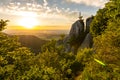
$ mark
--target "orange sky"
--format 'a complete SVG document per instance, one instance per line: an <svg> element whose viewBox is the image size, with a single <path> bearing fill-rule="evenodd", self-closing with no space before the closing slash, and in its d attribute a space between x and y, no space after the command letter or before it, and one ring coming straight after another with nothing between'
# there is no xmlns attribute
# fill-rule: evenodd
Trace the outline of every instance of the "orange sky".
<svg viewBox="0 0 120 80"><path fill-rule="evenodd" d="M72 21L65 17L58 15L49 15L51 14L44 15L40 14L42 15L38 15L36 12L22 11L21 12L17 12L17 15L12 15L8 16L8 19L11 21L9 22L8 23L7 29L63 29L61 30L65 29L69 29L70 28L72 23L76 20L77 20L77 18ZM7 18L3 16L3 19L7 19ZM7 14L2 14L5 15Z"/></svg>

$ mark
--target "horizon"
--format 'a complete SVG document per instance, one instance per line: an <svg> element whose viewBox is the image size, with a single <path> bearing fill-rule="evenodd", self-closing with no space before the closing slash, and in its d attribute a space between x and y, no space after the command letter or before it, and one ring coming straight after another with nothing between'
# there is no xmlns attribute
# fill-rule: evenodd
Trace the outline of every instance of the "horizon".
<svg viewBox="0 0 120 80"><path fill-rule="evenodd" d="M58 25L52 25L54 26L50 25L45 25L47 26L43 25L45 26L38 25L31 27L33 28L28 28L24 26L17 25L15 26L16 25L10 26L7 25L5 30L70 30L70 27L68 28L66 28L67 26L62 25L64 26ZM72 25L68 25L70 26ZM9 25L9 22L8 23ZM17 27L17 28L16 29L16 27Z"/></svg>
<svg viewBox="0 0 120 80"><path fill-rule="evenodd" d="M36 36L46 34L50 35L51 34L58 35L63 34L67 35L65 34L69 34L69 30L56 30L58 29L54 30L46 29L42 30L34 29L22 29L24 30L18 29L12 29L10 30L6 29L1 32L3 32L10 35L35 35Z"/></svg>

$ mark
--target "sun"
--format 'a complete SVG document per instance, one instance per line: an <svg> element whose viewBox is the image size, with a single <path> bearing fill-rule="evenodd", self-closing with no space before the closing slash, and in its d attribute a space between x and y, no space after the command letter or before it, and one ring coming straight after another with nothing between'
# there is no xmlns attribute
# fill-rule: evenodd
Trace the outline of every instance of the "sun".
<svg viewBox="0 0 120 80"><path fill-rule="evenodd" d="M18 21L18 23L19 25L24 27L28 29L32 29L36 26L38 25L38 20L34 17L25 17L21 19Z"/></svg>

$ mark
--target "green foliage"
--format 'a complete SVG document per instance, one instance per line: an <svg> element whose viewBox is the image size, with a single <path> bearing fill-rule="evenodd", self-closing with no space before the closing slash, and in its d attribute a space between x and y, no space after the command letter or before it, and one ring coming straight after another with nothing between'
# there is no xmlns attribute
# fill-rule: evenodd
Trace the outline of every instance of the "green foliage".
<svg viewBox="0 0 120 80"><path fill-rule="evenodd" d="M21 44L23 46L30 48L32 52L35 52L33 53L37 54L42 51L41 50L40 48L44 45L44 44L48 42L47 40L44 40L37 37L33 35L17 35L18 39L18 40Z"/></svg>
<svg viewBox="0 0 120 80"><path fill-rule="evenodd" d="M61 34L60 36L60 40L64 40L65 36L65 34Z"/></svg>
<svg viewBox="0 0 120 80"><path fill-rule="evenodd" d="M5 20L1 19L0 22L0 31L4 30L6 25L8 24L6 23L10 21L9 20Z"/></svg>
<svg viewBox="0 0 120 80"><path fill-rule="evenodd" d="M24 71L28 70L30 65L29 64L29 59L32 55L33 53L30 52L30 50L24 47L21 47L19 42L18 44L18 41L16 37L12 37L8 35L1 32L0 33L0 80L10 80L8 79L14 80L18 79L24 72ZM2 27L1 31L3 29Z"/></svg>
<svg viewBox="0 0 120 80"><path fill-rule="evenodd" d="M90 29L92 30L90 30L93 36L100 35L106 28L108 19L110 18L106 16L107 12L106 14L107 9L105 7L104 9L100 9L97 13L97 14L94 18L91 24L91 25Z"/></svg>
<svg viewBox="0 0 120 80"><path fill-rule="evenodd" d="M15 50L16 48L20 47L20 42L19 44L17 40L19 40L15 37L11 37L11 38L7 35L0 32L0 52L1 54L5 53L4 56L7 52Z"/></svg>
<svg viewBox="0 0 120 80"><path fill-rule="evenodd" d="M73 75L71 67L72 64L74 63L75 57L73 54L64 53L62 49L63 49L61 44L61 46L56 46L56 42L57 41L53 40L44 46L42 46L46 49L43 52L35 56L29 49L25 47L20 47L22 46L18 43L17 38L7 36L6 34L2 34L1 32L0 37L0 56L0 80L9 80L7 79L14 80L34 80L32 79L37 80L62 80L60 79L72 80L74 75Z"/></svg>
<svg viewBox="0 0 120 80"><path fill-rule="evenodd" d="M56 45L55 47L56 43L56 40L52 40L50 41L44 45L43 45L41 49L43 53L44 52L48 50L50 52L56 52Z"/></svg>
<svg viewBox="0 0 120 80"><path fill-rule="evenodd" d="M75 60L73 65L72 68L72 69L74 73L77 77L77 79L75 80L81 80L82 78L81 79L81 74L84 70L84 68L85 68L87 64L90 64L88 63L92 60L93 56L92 58L93 52L93 51L94 50L90 49L84 48L86 49L79 50L78 54L76 56L76 60ZM83 80L84 80L84 79L83 78Z"/></svg>
<svg viewBox="0 0 120 80"><path fill-rule="evenodd" d="M94 19L91 24L90 31L93 35L94 36L96 36L102 34L108 26L109 23L115 20L120 18L120 9L119 4L120 6L120 1L118 0L112 0L108 2L103 9L98 10L98 11Z"/></svg>
<svg viewBox="0 0 120 80"><path fill-rule="evenodd" d="M120 41L119 43L120 39L120 22L119 24L120 19L119 18L111 22L108 22L108 25L106 30L100 35L94 38L94 47L93 49L95 53L93 56L93 60L92 58L89 62L89 64L87 64L82 74L82 78L83 80L86 79L94 80L98 79L107 80L119 80L120 78L120 66L119 68L120 64L119 65L120 61Z"/></svg>
<svg viewBox="0 0 120 80"><path fill-rule="evenodd" d="M55 80L57 80L61 79L59 80L64 79L69 80L73 79L73 76L75 75L73 75L71 66L73 65L75 58L75 56L71 53L65 53L63 50L63 45L58 45L60 46L56 45L56 41L54 40L53 40L51 41L45 45L44 45L42 49L43 49L43 52L38 55L39 57L40 55L40 60L41 64L45 64L44 65L49 67L53 67L53 70L54 68L56 72L54 73L56 77L57 78L54 77Z"/></svg>
<svg viewBox="0 0 120 80"><path fill-rule="evenodd" d="M85 49L79 51L76 57L76 59L77 61L82 63L84 65L88 63L91 59L92 57L93 51L94 50L90 49L85 48Z"/></svg>
<svg viewBox="0 0 120 80"><path fill-rule="evenodd" d="M81 75L80 79L84 80L88 79L86 80L119 80L120 78L120 53L120 20L120 1L118 0L109 0L111 1L106 4L105 8L101 9L97 12L97 14L94 19L91 25L91 33L93 34L94 38L94 45L93 49L94 53L91 57L91 58L87 63ZM82 60L84 60L83 58Z"/></svg>

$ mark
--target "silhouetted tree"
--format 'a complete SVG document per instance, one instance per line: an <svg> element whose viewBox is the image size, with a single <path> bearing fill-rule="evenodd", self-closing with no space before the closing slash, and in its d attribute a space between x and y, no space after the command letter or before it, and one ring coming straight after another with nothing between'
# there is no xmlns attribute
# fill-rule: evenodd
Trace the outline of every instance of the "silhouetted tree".
<svg viewBox="0 0 120 80"><path fill-rule="evenodd" d="M0 31L4 30L5 28L6 25L7 27L7 22L9 22L9 20L5 20L1 19L0 22Z"/></svg>

